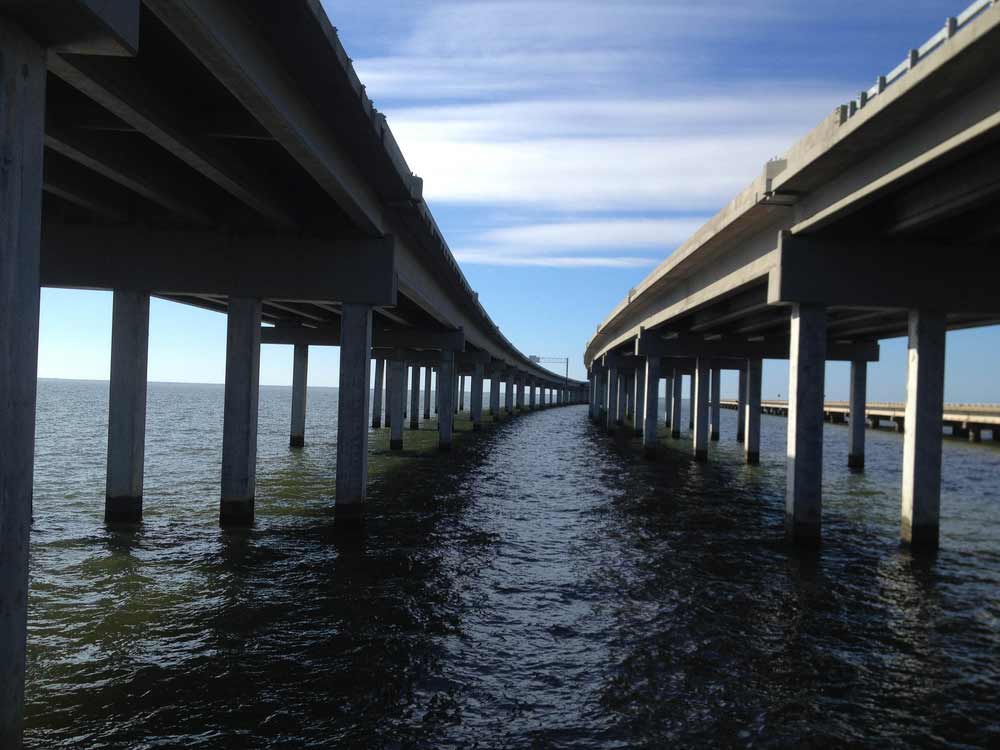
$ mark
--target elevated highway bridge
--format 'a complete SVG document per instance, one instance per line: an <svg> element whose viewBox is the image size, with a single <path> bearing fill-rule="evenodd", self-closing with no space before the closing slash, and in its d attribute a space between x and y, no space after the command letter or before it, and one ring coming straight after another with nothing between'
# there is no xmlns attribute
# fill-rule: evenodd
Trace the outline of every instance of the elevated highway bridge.
<svg viewBox="0 0 1000 750"><path fill-rule="evenodd" d="M679 414L682 374L693 373L694 456L705 460L713 433L709 394L721 368L740 371L741 432L750 464L758 459L762 358L789 360L786 526L790 539L809 543L820 538L822 495L822 430L825 362L835 359L852 362L850 412L864 410L867 363L878 360L878 340L908 335L909 345L901 535L908 545L934 547L938 543L945 331L999 323L1000 219L1000 4L978 0L851 103L840 106L780 158L767 162L756 179L627 295L598 328L584 353L592 384L591 415L613 429L633 400L648 451L655 447L659 382L666 378L672 413ZM851 464L859 469L864 463L864 422L857 419L851 434Z"/></svg>

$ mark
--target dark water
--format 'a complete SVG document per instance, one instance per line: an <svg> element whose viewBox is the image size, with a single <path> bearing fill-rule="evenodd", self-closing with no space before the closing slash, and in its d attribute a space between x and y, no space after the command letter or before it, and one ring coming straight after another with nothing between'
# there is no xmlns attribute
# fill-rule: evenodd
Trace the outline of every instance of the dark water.
<svg viewBox="0 0 1000 750"><path fill-rule="evenodd" d="M331 521L336 392L311 390L306 450L286 448L290 391L262 388L256 528L245 533L217 529L222 387L152 385L149 396L145 524L135 532L108 532L102 524L107 384L52 382L40 383L29 634L28 747L36 748L558 747L577 748L746 746L997 747L1000 738L1000 448L946 440L941 551L932 559L912 558L897 544L901 437L870 431L867 474L846 471L846 427L827 426L825 544L817 555L798 554L782 545L784 419L764 416L761 468L740 465L732 412L723 413L723 436L707 465L694 464L678 442L654 463L644 462L633 445L601 436L580 406L525 416L469 439L450 457L377 460L365 535L338 534Z"/></svg>

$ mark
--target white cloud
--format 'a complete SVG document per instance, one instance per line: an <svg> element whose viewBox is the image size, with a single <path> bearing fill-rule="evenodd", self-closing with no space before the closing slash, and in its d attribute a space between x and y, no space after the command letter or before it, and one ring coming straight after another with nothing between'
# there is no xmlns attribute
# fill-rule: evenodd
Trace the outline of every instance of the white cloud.
<svg viewBox="0 0 1000 750"><path fill-rule="evenodd" d="M598 267L611 268L635 268L650 267L659 263L660 259L641 257L621 256L611 257L589 256L565 256L518 254L510 254L494 251L469 250L455 252L456 259L462 263L481 265L511 266L551 267L568 268L577 267L594 268Z"/></svg>
<svg viewBox="0 0 1000 750"><path fill-rule="evenodd" d="M571 221L498 228L485 232L483 238L486 242L505 247L540 247L552 252L565 250L658 248L664 249L678 245L701 226L705 218L688 218L621 220Z"/></svg>

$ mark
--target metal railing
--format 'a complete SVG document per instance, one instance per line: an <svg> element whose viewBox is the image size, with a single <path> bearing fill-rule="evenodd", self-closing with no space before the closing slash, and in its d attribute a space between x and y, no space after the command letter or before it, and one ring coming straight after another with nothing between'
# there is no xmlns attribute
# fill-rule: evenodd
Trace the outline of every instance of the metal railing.
<svg viewBox="0 0 1000 750"><path fill-rule="evenodd" d="M904 76L911 70L988 9L997 4L1000 0L977 0L957 16L948 18L944 27L918 48L910 50L906 58L887 75L879 76L874 86L860 93L857 99L853 100L842 108L841 124L845 123L871 101Z"/></svg>

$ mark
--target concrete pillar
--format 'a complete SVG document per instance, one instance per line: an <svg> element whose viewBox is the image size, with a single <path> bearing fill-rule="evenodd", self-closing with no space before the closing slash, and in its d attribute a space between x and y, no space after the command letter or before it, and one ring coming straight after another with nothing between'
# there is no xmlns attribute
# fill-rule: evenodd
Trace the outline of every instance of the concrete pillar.
<svg viewBox="0 0 1000 750"><path fill-rule="evenodd" d="M671 415L671 436L675 439L679 439L681 435L683 380L683 375L681 371L675 369L673 377L673 386L670 409Z"/></svg>
<svg viewBox="0 0 1000 750"><path fill-rule="evenodd" d="M391 365L391 361L386 359L385 372L385 426L391 428L392 424L391 395L394 388L393 384L394 370Z"/></svg>
<svg viewBox="0 0 1000 750"><path fill-rule="evenodd" d="M465 411L465 393L466 389L465 384L465 375L460 375L458 379L459 387L459 412Z"/></svg>
<svg viewBox="0 0 1000 750"><path fill-rule="evenodd" d="M786 535L794 542L818 543L821 535L823 432L826 341L826 312L823 307L811 305L793 305L791 323L786 490Z"/></svg>
<svg viewBox="0 0 1000 750"><path fill-rule="evenodd" d="M473 431L480 431L482 428L482 413L483 391L484 367L483 363L475 363L474 370L471 379L471 389L470 406Z"/></svg>
<svg viewBox="0 0 1000 750"><path fill-rule="evenodd" d="M367 495L368 473L368 415L372 327L372 307L351 302L342 305L336 475L336 524L358 522L362 516Z"/></svg>
<svg viewBox="0 0 1000 750"><path fill-rule="evenodd" d="M230 297L228 314L221 493L220 525L252 525L254 518L255 479L259 390L260 334L261 303L258 299Z"/></svg>
<svg viewBox="0 0 1000 750"><path fill-rule="evenodd" d="M596 371L591 371L588 376L589 388L589 416L592 421L595 419L596 410L595 401L596 389L595 385L596 375Z"/></svg>
<svg viewBox="0 0 1000 750"><path fill-rule="evenodd" d="M290 440L290 447L296 448L304 446L305 425L307 406L307 381L309 346L305 344L296 344L293 349L293 372Z"/></svg>
<svg viewBox="0 0 1000 750"><path fill-rule="evenodd" d="M909 315L908 369L903 461L901 534L903 542L915 548L937 548L939 541L940 491L942 455L942 435L941 422L943 411L946 321L942 313L914 309Z"/></svg>
<svg viewBox="0 0 1000 750"><path fill-rule="evenodd" d="M867 363L862 361L851 363L849 402L849 445L848 466L852 469L863 470L865 463L865 446Z"/></svg>
<svg viewBox="0 0 1000 750"><path fill-rule="evenodd" d="M627 417L628 405L628 395L629 391L628 384L629 377L627 372L619 372L617 386L616 426L622 426Z"/></svg>
<svg viewBox="0 0 1000 750"><path fill-rule="evenodd" d="M969 441L973 443L980 443L982 440L982 428L977 425L968 425L969 437Z"/></svg>
<svg viewBox="0 0 1000 750"><path fill-rule="evenodd" d="M123 523L140 523L142 512L149 320L149 294L122 290L114 291L110 379L105 521L110 524Z"/></svg>
<svg viewBox="0 0 1000 750"><path fill-rule="evenodd" d="M739 369L738 378L737 411L737 428L736 439L738 443L742 444L745 442L746 426L747 397L747 367L744 363Z"/></svg>
<svg viewBox="0 0 1000 750"><path fill-rule="evenodd" d="M635 382L635 419L634 424L636 436L644 436L644 424L646 412L646 400L645 396L647 387L648 373L648 359L647 366L636 371ZM658 385L659 376L657 370L657 378L653 383L653 392L655 400L655 392ZM656 427L654 424L654 436Z"/></svg>
<svg viewBox="0 0 1000 750"><path fill-rule="evenodd" d="M439 448L443 451L451 450L453 439L454 408L452 400L454 396L455 368L455 356L453 351L441 351L441 363L438 370L439 374L439 386L441 393L441 409L439 415Z"/></svg>
<svg viewBox="0 0 1000 750"><path fill-rule="evenodd" d="M689 385L690 390L689 395L689 429L693 430L695 425L695 412L696 390L696 376L692 374Z"/></svg>
<svg viewBox="0 0 1000 750"><path fill-rule="evenodd" d="M608 407L607 412L606 429L609 434L613 434L619 419L618 415L619 395L619 374L617 369L612 367L608 369L607 388L607 399Z"/></svg>
<svg viewBox="0 0 1000 750"><path fill-rule="evenodd" d="M379 357L376 361L373 398L372 415L372 428L379 429L382 425L382 419L384 392L384 382L385 360Z"/></svg>
<svg viewBox="0 0 1000 750"><path fill-rule="evenodd" d="M390 428L390 450L403 450L403 407L406 392L405 363L398 359L388 361L389 379L390 385L387 396L389 407L388 411Z"/></svg>
<svg viewBox="0 0 1000 750"><path fill-rule="evenodd" d="M514 398L514 385L513 376L511 373L507 378L505 384L505 410L508 415L513 414Z"/></svg>
<svg viewBox="0 0 1000 750"><path fill-rule="evenodd" d="M758 465L760 460L761 412L762 390L762 359L751 359L747 361L746 375L744 437L745 458L748 465Z"/></svg>
<svg viewBox="0 0 1000 750"><path fill-rule="evenodd" d="M408 416L407 387L407 383L408 363L403 362L402 377L403 407L402 415L404 422Z"/></svg>
<svg viewBox="0 0 1000 750"><path fill-rule="evenodd" d="M534 382L530 382L528 388L529 386L529 409L533 411L536 409L536 385Z"/></svg>
<svg viewBox="0 0 1000 750"><path fill-rule="evenodd" d="M432 368L428 366L424 368L424 384L423 407L423 417L425 421L430 419L432 384Z"/></svg>
<svg viewBox="0 0 1000 750"><path fill-rule="evenodd" d="M419 430L420 398L420 379L421 367L414 365L411 368L410 406L409 411L409 426L411 430Z"/></svg>
<svg viewBox="0 0 1000 750"><path fill-rule="evenodd" d="M695 389L695 399L693 403L694 421L694 433L693 448L695 461L707 461L709 434L709 389L711 374L711 367L708 359L700 356L696 361L696 369L694 377Z"/></svg>
<svg viewBox="0 0 1000 750"><path fill-rule="evenodd" d="M17 27L0 18L0 446L0 650L0 748L21 746L26 650L29 530L31 526L39 314L39 269L45 110L46 60L44 50Z"/></svg>
<svg viewBox="0 0 1000 750"><path fill-rule="evenodd" d="M643 441L644 451L648 458L654 456L657 445L659 386L661 363L660 357L647 357L643 383L642 415Z"/></svg>
<svg viewBox="0 0 1000 750"><path fill-rule="evenodd" d="M491 387L490 396L490 415L496 420L500 414L500 378L497 372L492 372L490 382Z"/></svg>
<svg viewBox="0 0 1000 750"><path fill-rule="evenodd" d="M453 407L453 413L458 414L459 392L459 384L460 378L457 371L457 365L453 365L452 379L453 385L453 399L452 403Z"/></svg>
<svg viewBox="0 0 1000 750"><path fill-rule="evenodd" d="M719 441L720 437L720 432L721 416L720 412L721 390L721 370L718 366L711 369L710 422L710 441Z"/></svg>
<svg viewBox="0 0 1000 750"><path fill-rule="evenodd" d="M439 413L440 399L440 376L437 368L434 368L435 379L434 392L434 411L435 415Z"/></svg>
<svg viewBox="0 0 1000 750"><path fill-rule="evenodd" d="M524 403L524 381L522 377L518 377L515 384L515 409L519 411L523 409Z"/></svg>
<svg viewBox="0 0 1000 750"><path fill-rule="evenodd" d="M1000 428L995 427L991 430L992 440L995 442L1000 442Z"/></svg>

